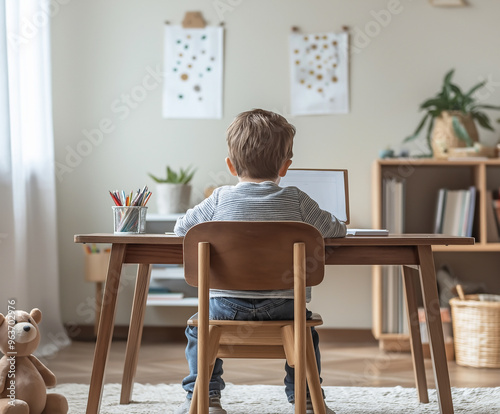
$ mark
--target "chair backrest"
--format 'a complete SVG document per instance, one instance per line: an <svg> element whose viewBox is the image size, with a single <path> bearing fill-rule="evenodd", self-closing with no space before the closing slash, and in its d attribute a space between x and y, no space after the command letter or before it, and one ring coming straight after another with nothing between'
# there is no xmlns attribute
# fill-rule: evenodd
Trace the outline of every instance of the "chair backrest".
<svg viewBox="0 0 500 414"><path fill-rule="evenodd" d="M192 286L198 286L198 243L207 241L210 245L210 289L257 290L269 290L292 289L294 285L293 257L294 243L304 242L306 247L306 286L315 286L322 282L324 275L324 264L325 258L324 240L321 234L315 227L305 223L290 221L215 221L198 224L190 229L184 239L184 269L186 282Z"/></svg>

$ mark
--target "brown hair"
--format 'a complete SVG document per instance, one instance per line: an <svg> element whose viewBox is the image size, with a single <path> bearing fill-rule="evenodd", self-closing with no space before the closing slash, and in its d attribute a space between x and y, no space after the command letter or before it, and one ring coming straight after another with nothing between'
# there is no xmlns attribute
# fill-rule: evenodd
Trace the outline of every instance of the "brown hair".
<svg viewBox="0 0 500 414"><path fill-rule="evenodd" d="M236 170L238 176L262 179L278 177L279 170L286 161L292 158L293 137L296 131L294 126L289 123L284 117L276 113L260 109L254 109L239 114L227 129L227 140L229 152L229 157Z"/></svg>

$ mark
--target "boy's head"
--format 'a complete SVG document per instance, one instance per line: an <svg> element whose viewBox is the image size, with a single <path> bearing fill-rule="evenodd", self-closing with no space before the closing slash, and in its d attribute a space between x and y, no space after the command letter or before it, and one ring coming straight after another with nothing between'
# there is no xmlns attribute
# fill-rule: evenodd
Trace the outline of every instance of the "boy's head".
<svg viewBox="0 0 500 414"><path fill-rule="evenodd" d="M283 116L272 112L260 109L255 109L239 114L227 129L227 139L229 154L229 160L237 174L241 178L266 179L276 179L280 174L280 170L292 157L293 138L296 131L294 126L289 123Z"/></svg>

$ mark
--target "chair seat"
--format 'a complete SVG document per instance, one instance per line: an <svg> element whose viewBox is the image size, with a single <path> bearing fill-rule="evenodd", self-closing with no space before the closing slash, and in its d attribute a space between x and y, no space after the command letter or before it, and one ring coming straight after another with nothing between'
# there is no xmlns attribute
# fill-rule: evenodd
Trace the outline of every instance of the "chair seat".
<svg viewBox="0 0 500 414"><path fill-rule="evenodd" d="M239 325L245 325L250 327L254 326L257 327L261 327L263 322L269 327L281 327L291 325L295 322L292 320L282 320L256 321L234 320L209 320L210 325L224 326ZM310 327L315 326L319 326L323 324L323 321L321 315L317 313L313 313L311 319L306 320L306 326ZM198 316L197 314L188 320L188 325L193 326L198 326Z"/></svg>
<svg viewBox="0 0 500 414"><path fill-rule="evenodd" d="M287 359L290 366L294 367L294 347L293 343L294 339L294 320L247 321L243 320L209 320L210 332L209 336L214 342L212 343L217 351L215 357L222 358L264 358L277 359L282 358ZM314 313L311 319L306 321L306 329L323 324L320 314ZM188 325L194 326L198 326L198 319L196 315L188 321Z"/></svg>

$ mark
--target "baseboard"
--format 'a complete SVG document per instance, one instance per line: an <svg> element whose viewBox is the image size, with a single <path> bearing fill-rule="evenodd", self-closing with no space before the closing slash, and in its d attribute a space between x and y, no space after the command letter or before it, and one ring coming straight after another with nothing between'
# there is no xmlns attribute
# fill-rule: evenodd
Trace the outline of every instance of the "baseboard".
<svg viewBox="0 0 500 414"><path fill-rule="evenodd" d="M161 342L185 342L185 327L170 327L146 326L143 329L142 341L150 343ZM71 339L78 341L94 341L96 337L93 325L72 325L70 331L66 325L66 328ZM113 340L120 341L120 340L127 341L129 326L115 326L113 332Z"/></svg>
<svg viewBox="0 0 500 414"><path fill-rule="evenodd" d="M377 342L373 336L370 329L347 329L325 328L318 328L317 330L320 336L322 342L341 343L372 343L375 345ZM185 342L185 334L184 336L185 327L172 327L144 326L142 341L150 343L161 342ZM70 338L77 341L95 341L94 325L72 325L71 327L66 326ZM115 326L113 334L113 340L126 340L128 335L128 326Z"/></svg>
<svg viewBox="0 0 500 414"><path fill-rule="evenodd" d="M321 341L321 342L342 343L372 343L376 346L377 342L372 333L371 329L351 329L329 328L317 328Z"/></svg>

